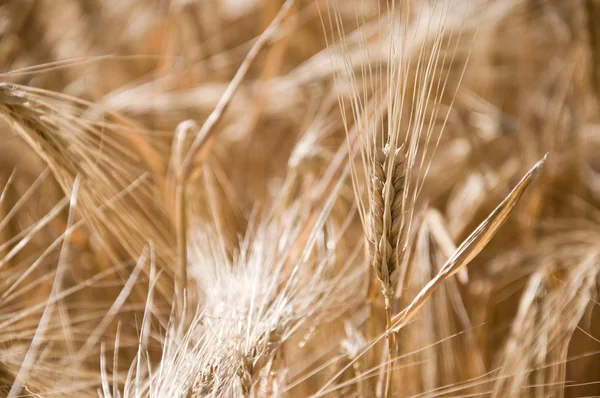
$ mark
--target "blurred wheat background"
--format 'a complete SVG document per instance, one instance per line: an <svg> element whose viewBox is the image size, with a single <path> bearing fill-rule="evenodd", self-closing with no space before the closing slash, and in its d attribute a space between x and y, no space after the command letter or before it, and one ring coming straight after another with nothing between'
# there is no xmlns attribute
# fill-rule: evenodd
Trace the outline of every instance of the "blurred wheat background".
<svg viewBox="0 0 600 398"><path fill-rule="evenodd" d="M10 397L400 397L481 396L571 397L600 396L600 111L600 0L1 0L0 11L0 395Z"/></svg>

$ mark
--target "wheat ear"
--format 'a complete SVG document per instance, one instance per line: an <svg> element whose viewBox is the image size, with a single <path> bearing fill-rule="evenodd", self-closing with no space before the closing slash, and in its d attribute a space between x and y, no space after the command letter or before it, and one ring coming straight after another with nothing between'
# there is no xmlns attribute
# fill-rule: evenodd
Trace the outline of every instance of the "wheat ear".
<svg viewBox="0 0 600 398"><path fill-rule="evenodd" d="M382 292L385 298L386 311L391 309L391 301L400 275L398 245L402 227L402 209L405 175L404 163L405 158L403 148L392 150L388 144L385 148L376 150L372 178L371 220L372 226L371 255L374 271L382 286Z"/></svg>

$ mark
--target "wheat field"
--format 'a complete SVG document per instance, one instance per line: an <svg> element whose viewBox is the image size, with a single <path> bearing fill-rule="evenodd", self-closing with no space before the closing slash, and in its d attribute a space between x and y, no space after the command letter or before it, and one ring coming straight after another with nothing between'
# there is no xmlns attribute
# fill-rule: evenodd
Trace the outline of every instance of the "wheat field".
<svg viewBox="0 0 600 398"><path fill-rule="evenodd" d="M600 0L2 0L0 4L0 389L1 397L356 397L600 397Z"/></svg>

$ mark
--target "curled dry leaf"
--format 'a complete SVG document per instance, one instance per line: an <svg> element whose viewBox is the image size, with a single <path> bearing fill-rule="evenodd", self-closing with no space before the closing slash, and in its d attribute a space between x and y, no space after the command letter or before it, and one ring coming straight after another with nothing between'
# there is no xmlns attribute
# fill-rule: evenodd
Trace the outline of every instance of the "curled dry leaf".
<svg viewBox="0 0 600 398"><path fill-rule="evenodd" d="M409 305L401 312L393 317L391 331L397 332L411 320L439 285L446 279L457 273L477 256L489 242L500 228L506 221L517 203L529 185L541 170L547 156L546 154L544 158L537 162L528 172L511 192L502 202L477 228L458 248L451 258L445 264L437 275L426 285Z"/></svg>

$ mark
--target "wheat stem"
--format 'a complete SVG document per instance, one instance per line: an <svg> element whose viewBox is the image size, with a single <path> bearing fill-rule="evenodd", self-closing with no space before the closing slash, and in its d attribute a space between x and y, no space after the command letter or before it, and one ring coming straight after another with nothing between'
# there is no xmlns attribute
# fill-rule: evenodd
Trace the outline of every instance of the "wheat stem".
<svg viewBox="0 0 600 398"><path fill-rule="evenodd" d="M188 135L196 125L191 121L185 121L178 125L172 149L172 162L174 178L175 223L176 237L177 263L177 271L175 287L175 299L180 310L184 308L185 297L187 289L187 234L186 205L186 184L178 179L180 173L183 161L184 149L185 142Z"/></svg>
<svg viewBox="0 0 600 398"><path fill-rule="evenodd" d="M294 3L294 0L286 0L286 1L267 29L260 35L250 50L214 109L201 128L193 142L189 151L183 160L179 176L179 181L184 182L190 180L197 171L198 167L203 161L209 149L214 141L214 129L231 102L233 97L261 49L271 40L278 29L281 22Z"/></svg>

